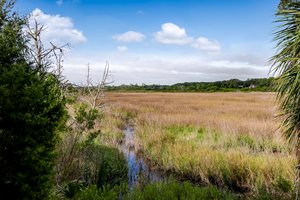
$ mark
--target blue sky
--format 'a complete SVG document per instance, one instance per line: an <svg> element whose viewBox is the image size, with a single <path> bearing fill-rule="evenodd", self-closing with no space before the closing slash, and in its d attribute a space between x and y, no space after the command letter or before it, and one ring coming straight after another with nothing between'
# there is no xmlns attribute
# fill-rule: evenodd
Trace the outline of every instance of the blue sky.
<svg viewBox="0 0 300 200"><path fill-rule="evenodd" d="M95 80L100 76L106 61L110 62L110 70L116 84L153 84L171 84L179 82L200 81L213 81L234 78L243 79L261 77L268 77L269 67L267 61L273 53L272 34L274 30L274 14L277 8L279 0L159 0L75 0L17 0L16 9L23 14L32 13L32 17L47 27L43 39L46 44L50 41L60 44L71 42L71 48L66 55L64 66L66 76L71 82L84 83L87 62L91 64L93 76Z"/></svg>

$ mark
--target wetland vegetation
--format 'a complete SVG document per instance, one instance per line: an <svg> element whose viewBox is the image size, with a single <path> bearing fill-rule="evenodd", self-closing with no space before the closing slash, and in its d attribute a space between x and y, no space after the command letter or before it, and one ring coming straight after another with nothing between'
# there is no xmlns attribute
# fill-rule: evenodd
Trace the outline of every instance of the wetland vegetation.
<svg viewBox="0 0 300 200"><path fill-rule="evenodd" d="M154 168L158 168L182 181L189 181L197 185L214 186L227 189L233 192L252 196L263 191L275 198L288 198L292 194L296 159L288 145L277 128L280 119L276 118L275 93L269 93L186 93L110 93L107 98L118 114L122 113L123 118L133 120L135 131L135 150L143 155Z"/></svg>
<svg viewBox="0 0 300 200"><path fill-rule="evenodd" d="M299 1L281 1L277 15L282 16L283 29L277 32L278 47L281 52L272 59L279 76L275 78L250 79L243 81L236 79L225 81L180 83L168 86L164 85L149 85L109 86L109 62L106 63L102 79L97 82L92 81L89 64L87 72L86 84L80 87L69 83L62 74L62 58L68 44L59 47L51 43L49 49L43 45L41 38L43 27L35 20L31 25L26 18L19 17L14 10L14 0L0 0L0 145L0 189L3 195L13 199L76 199L81 200L100 199L123 200L216 199L298 199L300 150L299 145L299 71L297 42L298 28L300 5ZM178 27L169 23L165 27Z"/></svg>

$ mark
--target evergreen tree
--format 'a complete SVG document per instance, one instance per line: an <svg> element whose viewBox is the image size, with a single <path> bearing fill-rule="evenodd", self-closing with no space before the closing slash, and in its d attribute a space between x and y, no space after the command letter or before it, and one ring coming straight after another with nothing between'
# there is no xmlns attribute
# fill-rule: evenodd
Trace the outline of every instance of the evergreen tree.
<svg viewBox="0 0 300 200"><path fill-rule="evenodd" d="M54 150L57 139L55 130L60 120L64 113L64 99L61 94L59 83L56 77L50 74L37 71L30 63L26 61L26 38L24 38L22 29L26 21L18 17L12 10L15 1L0 0L0 185L1 195L13 199L42 199L46 198L51 187L51 181L54 157Z"/></svg>

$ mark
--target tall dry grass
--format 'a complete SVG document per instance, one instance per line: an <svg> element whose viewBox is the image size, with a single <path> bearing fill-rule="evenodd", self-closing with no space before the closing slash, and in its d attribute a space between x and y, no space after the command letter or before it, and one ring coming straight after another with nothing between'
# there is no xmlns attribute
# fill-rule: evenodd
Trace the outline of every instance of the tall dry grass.
<svg viewBox="0 0 300 200"><path fill-rule="evenodd" d="M136 139L139 148L153 165L175 173L183 177L206 184L215 184L239 191L257 192L260 188L272 193L289 193L292 189L295 159L288 145L281 136L278 128L280 119L276 118L275 93L109 93L108 100L117 111L135 117Z"/></svg>
<svg viewBox="0 0 300 200"><path fill-rule="evenodd" d="M277 128L279 124L275 117L276 111L274 100L274 95L271 93L113 93L109 95L109 101L113 103L117 107L134 112L138 112L137 122L155 123L157 125L166 126L174 124L190 124L204 126L207 128L217 129L225 133L244 133L259 136L273 137L274 133L278 134Z"/></svg>

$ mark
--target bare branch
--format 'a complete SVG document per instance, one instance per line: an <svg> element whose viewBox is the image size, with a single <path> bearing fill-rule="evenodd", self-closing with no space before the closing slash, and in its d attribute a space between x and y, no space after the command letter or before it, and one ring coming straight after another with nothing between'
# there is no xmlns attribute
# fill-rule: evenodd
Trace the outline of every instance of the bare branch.
<svg viewBox="0 0 300 200"><path fill-rule="evenodd" d="M86 103L91 106L92 109L102 109L104 106L104 96L105 98L104 92L107 85L112 83L113 82L108 80L111 76L109 72L109 64L110 63L106 62L103 72L102 77L98 82L94 82L91 77L90 64L87 65L87 69L86 86L83 87L83 94L78 97L80 101Z"/></svg>
<svg viewBox="0 0 300 200"><path fill-rule="evenodd" d="M29 58L32 62L34 64L34 68L38 71L43 73L50 72L57 76L59 80L63 83L63 75L62 77L63 68L62 64L64 55L64 51L70 46L69 43L65 44L61 46L54 45L51 41L50 43L50 47L45 49L41 39L42 32L46 30L44 26L39 24L35 19L34 21L34 25L27 23L26 27L26 31L30 40L31 45L29 49Z"/></svg>

